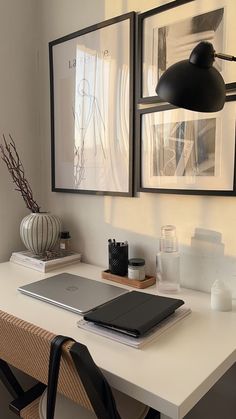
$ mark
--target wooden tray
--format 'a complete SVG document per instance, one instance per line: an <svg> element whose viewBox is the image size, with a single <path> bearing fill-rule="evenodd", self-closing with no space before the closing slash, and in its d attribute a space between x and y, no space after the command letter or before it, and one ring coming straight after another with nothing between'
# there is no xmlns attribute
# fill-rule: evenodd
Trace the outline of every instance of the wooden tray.
<svg viewBox="0 0 236 419"><path fill-rule="evenodd" d="M141 281L132 279L130 279L126 276L124 277L112 274L111 273L109 270L104 270L106 271L102 271L102 278L126 285L136 288L143 289L148 287L156 283L156 278L153 276L146 275L145 279Z"/></svg>

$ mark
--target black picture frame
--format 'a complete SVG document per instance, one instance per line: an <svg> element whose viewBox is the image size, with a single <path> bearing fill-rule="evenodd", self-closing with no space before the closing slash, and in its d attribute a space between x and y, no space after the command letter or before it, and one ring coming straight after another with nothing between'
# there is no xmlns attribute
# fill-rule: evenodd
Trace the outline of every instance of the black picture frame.
<svg viewBox="0 0 236 419"><path fill-rule="evenodd" d="M149 55L153 57L155 54L156 49L155 49L150 41L150 32L148 37L144 30L145 22L147 30L151 32L152 28L150 22L156 16L160 19L160 28L159 26L154 30L159 31L161 29L169 28L179 22L179 20L186 21L191 18L181 19L183 18L178 19L169 25L162 27L161 25L164 25L163 20L166 13L175 8L177 13L173 10L173 14L179 13L180 15L183 8L191 7L195 9L193 17L197 17L206 12L214 13L219 7L223 8L221 0L216 0L216 4L214 7L214 11L208 10L207 4L205 9L201 6L205 10L200 11L197 7L198 0L177 0L147 11L138 15L137 55L137 71L136 75L137 79L137 102L141 104L161 104L166 103L158 97L155 91L155 87L158 80L158 75L155 81L155 73L158 73L157 65L154 65L151 71L154 75L154 81L150 82L151 76L147 79L144 67L144 49L145 39L147 44L152 46L153 50ZM236 83L232 74L228 83L226 80L226 93L236 92ZM227 54L234 53L234 50L230 51L220 46L222 50L216 52L229 53ZM217 63L224 63L219 65L227 66L226 65L232 66L232 64L218 59L217 59ZM196 44L202 40L207 40L213 43L212 39L205 39L203 35L202 39L198 38ZM176 60L175 62L188 58L189 54ZM230 25L225 24L225 33ZM229 9L227 12L227 19L230 15ZM195 47L190 43L191 46L190 51ZM166 69L159 69L160 73ZM164 48L158 38L162 49ZM165 51L167 56L167 45ZM230 47L234 48L234 43ZM146 93L148 89L151 93ZM233 72L232 67L230 67L231 71ZM166 57L164 61L168 61ZM150 88L146 86L150 84ZM236 10L236 3L235 5L235 12Z"/></svg>
<svg viewBox="0 0 236 419"><path fill-rule="evenodd" d="M199 195L228 196L236 196L236 146L235 142L236 136L236 95L227 96L224 109L220 112L214 114L208 113L198 114L197 112L187 111L168 104L164 104L137 110L136 130L137 142L137 192L144 192L168 194ZM201 120L201 128L203 133L204 125L210 127L209 132L205 127L205 139L203 136L201 140L207 144L208 136L213 152L207 151L207 147L205 147L205 156L210 156L210 158L204 160L203 155L198 168L199 178L193 173L188 174L189 178L185 184L185 173L179 176L173 175L168 177L164 174L153 176L153 171L145 163L148 159L147 152L144 148L144 143L146 148L146 137L143 139L143 118L149 114L150 116L155 113L161 115L163 112L182 113L187 116L184 122L189 120L193 127L191 117L194 113L195 117L195 129L194 146L198 151L199 131L197 122ZM162 131L156 125L152 132L155 132L156 138L153 144L162 140L164 134L159 134L165 132L162 125ZM173 133L173 145L176 140L174 167L176 173L181 157L176 158L179 139L175 140ZM219 190L219 182L224 183L228 179L233 183L225 188ZM206 160L209 170L206 177L201 170L201 164L203 168ZM155 171L157 171L157 161L160 162L160 151L157 157L149 159L153 163L155 159ZM188 149L185 155L186 162L184 169L186 170L188 160ZM170 123L170 118L167 118L167 125L169 124L166 129L171 129ZM156 145L151 148L154 157L156 151ZM231 139L223 129L225 126L231 136ZM208 183L218 187L206 188ZM222 138L218 139L215 136L222 132ZM192 183L191 187L186 187L191 180L192 175ZM209 172L214 169L214 175ZM155 185L155 181L159 182L158 186ZM182 184L178 188L178 182ZM213 136L215 140L213 147ZM161 150L163 163L163 152ZM199 115L199 120L195 115ZM218 177L217 172L221 174ZM210 119L209 123L205 122ZM220 129L214 128L218 126ZM205 181L205 189L203 186ZM177 132L173 130L172 133Z"/></svg>
<svg viewBox="0 0 236 419"><path fill-rule="evenodd" d="M50 92L51 122L51 173L52 191L59 192L104 195L119 196L133 196L134 191L133 168L134 104L134 71L135 49L135 32L136 12L130 12L83 29L49 42ZM120 49L121 40L123 47L122 53ZM89 136L89 130L94 134ZM69 76L69 70L73 71Z"/></svg>

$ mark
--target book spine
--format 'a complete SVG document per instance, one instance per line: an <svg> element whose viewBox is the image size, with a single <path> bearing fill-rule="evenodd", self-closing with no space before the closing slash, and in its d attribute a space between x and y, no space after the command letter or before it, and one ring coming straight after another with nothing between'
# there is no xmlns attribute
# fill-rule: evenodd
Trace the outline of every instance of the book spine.
<svg viewBox="0 0 236 419"><path fill-rule="evenodd" d="M26 266L34 266L43 269L43 268L45 265L46 264L42 261L35 259L27 257L22 257L18 258L17 256L12 255L10 259L10 261L14 261L20 262Z"/></svg>
<svg viewBox="0 0 236 419"><path fill-rule="evenodd" d="M76 263L80 262L80 260L75 260L73 261L69 261L62 264L63 263L61 263L57 265L50 266L49 264L49 266L45 266L45 268L44 272L46 273L52 271L56 269L62 268Z"/></svg>
<svg viewBox="0 0 236 419"><path fill-rule="evenodd" d="M75 255L64 256L63 258L60 258L42 262L47 266L52 266L61 264L68 263L75 261L80 261L81 257L81 255L77 254Z"/></svg>
<svg viewBox="0 0 236 419"><path fill-rule="evenodd" d="M37 266L40 268L45 269L45 267L50 267L62 265L66 263L79 262L80 262L81 256L81 255L77 253L76 255L64 256L66 257L56 259L46 260L34 259L28 256L21 255L16 253L13 253L10 259L10 261L18 261L23 263L28 266Z"/></svg>
<svg viewBox="0 0 236 419"><path fill-rule="evenodd" d="M36 270L40 272L46 273L52 271L52 270L62 268L69 265L80 262L80 259L76 259L71 261L64 261L64 263L60 262L57 264L49 265L33 263L33 261L23 260L18 259L11 256L10 261L12 262L20 265L26 267Z"/></svg>
<svg viewBox="0 0 236 419"><path fill-rule="evenodd" d="M33 259L32 257L25 255L21 253L13 252L11 257L17 258L19 260L26 260L33 261L31 260L37 261L41 261L38 259Z"/></svg>
<svg viewBox="0 0 236 419"><path fill-rule="evenodd" d="M35 264L28 262L30 261L20 260L16 258L12 257L10 259L11 263L12 262L20 265L26 267L45 273L45 271L44 266L35 265Z"/></svg>
<svg viewBox="0 0 236 419"><path fill-rule="evenodd" d="M54 260L43 261L39 259L35 259L28 256L23 255L19 253L13 253L10 259L11 260L18 260L23 262L26 264L28 264L40 267L48 266L52 266L77 261L79 262L81 259L81 254L77 254L66 256L62 258L52 259Z"/></svg>

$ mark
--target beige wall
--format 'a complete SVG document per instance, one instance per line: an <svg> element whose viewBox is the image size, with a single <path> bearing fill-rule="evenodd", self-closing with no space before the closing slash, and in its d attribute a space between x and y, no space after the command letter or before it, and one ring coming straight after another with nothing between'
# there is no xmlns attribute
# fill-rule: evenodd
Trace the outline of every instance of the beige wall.
<svg viewBox="0 0 236 419"><path fill-rule="evenodd" d="M2 134L11 133L15 141L24 166L27 177L30 181L36 196L39 200L40 182L39 136L38 103L37 103L39 78L38 80L37 58L38 48L37 9L35 0L0 0L0 54L1 58L0 73L0 135L2 141ZM0 194L1 198L0 213L0 261L8 260L12 250L19 250L23 247L19 237L19 225L22 218L29 212L26 208L20 195L15 191L6 168L0 160ZM9 411L8 404L12 399L0 382L0 415L1 419L15 418L14 414ZM22 375L19 375L21 382L25 381ZM26 380L26 387L30 382Z"/></svg>
<svg viewBox="0 0 236 419"><path fill-rule="evenodd" d="M38 128L39 124L38 115L38 85L39 81L37 68L38 36L36 14L36 0L0 0L0 54L1 58L0 73L0 133L1 141L3 132L7 137L10 132L16 143L18 151L25 168L25 172L31 184L37 198L39 198L40 172ZM24 204L20 194L15 191L6 168L2 161L0 161L0 192L1 196L0 215L0 233L1 237L0 244L0 261L8 260L11 251L23 248L19 236L19 224L24 215L29 213Z"/></svg>

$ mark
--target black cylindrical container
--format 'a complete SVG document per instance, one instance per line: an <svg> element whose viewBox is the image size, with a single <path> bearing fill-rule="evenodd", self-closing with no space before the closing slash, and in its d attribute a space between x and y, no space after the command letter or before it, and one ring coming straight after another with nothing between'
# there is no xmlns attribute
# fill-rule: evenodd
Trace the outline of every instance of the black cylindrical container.
<svg viewBox="0 0 236 419"><path fill-rule="evenodd" d="M112 274L123 276L126 276L128 271L128 243L126 242L111 242L108 244L109 262L109 269Z"/></svg>

